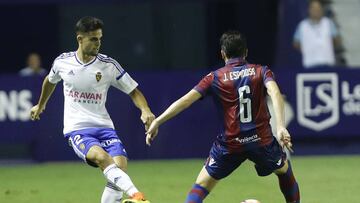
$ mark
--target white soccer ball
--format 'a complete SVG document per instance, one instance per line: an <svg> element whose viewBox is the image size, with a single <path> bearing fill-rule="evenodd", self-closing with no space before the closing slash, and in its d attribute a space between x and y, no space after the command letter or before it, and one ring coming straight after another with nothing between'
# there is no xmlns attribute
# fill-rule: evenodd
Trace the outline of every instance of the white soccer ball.
<svg viewBox="0 0 360 203"><path fill-rule="evenodd" d="M260 201L253 199L248 199L241 202L242 203L260 203Z"/></svg>

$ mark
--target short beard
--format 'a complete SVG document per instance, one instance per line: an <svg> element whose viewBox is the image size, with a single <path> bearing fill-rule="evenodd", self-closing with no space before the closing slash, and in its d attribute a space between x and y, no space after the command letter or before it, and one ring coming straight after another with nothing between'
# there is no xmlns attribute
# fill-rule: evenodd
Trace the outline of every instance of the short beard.
<svg viewBox="0 0 360 203"><path fill-rule="evenodd" d="M92 52L88 55L93 56L97 56L98 54L98 52L94 53Z"/></svg>
<svg viewBox="0 0 360 203"><path fill-rule="evenodd" d="M86 55L93 56L97 56L98 54L97 50L96 52L87 52Z"/></svg>

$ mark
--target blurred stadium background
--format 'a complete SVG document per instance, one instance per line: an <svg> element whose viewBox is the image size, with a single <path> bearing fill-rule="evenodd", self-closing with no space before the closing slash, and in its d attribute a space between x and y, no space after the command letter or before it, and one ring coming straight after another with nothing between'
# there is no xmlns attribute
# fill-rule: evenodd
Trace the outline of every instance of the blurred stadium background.
<svg viewBox="0 0 360 203"><path fill-rule="evenodd" d="M218 42L220 35L230 29L238 29L247 35L249 49L248 62L267 64L274 72L287 101L287 116L288 128L293 137L295 152L292 156L295 174L299 180L304 203L359 202L360 177L356 172L360 167L360 133L356 127L360 122L360 39L358 34L360 30L360 0L324 0L327 15L334 19L341 34L344 48L341 53L346 62L332 67L322 67L314 69L303 69L300 54L292 46L292 40L297 24L307 16L307 0L213 0L209 1L191 0L180 1L142 0L138 1L114 0L0 0L1 32L0 88L0 203L25 202L47 203L98 202L104 183L100 172L81 164L62 136L62 118L63 110L62 84L58 86L39 122L34 123L29 120L29 109L36 103L39 96L43 76L20 77L18 72L26 66L26 58L29 53L36 52L40 54L43 68L50 70L53 59L63 52L76 50L77 46L73 29L76 22L80 17L87 15L98 17L105 21L104 36L101 53L114 57L137 80L153 111L157 115L196 84L208 72L222 65ZM212 101L208 99L198 102L189 110L162 126L159 136L151 148L145 146L143 127L139 119L140 114L128 97L111 89L108 99L108 110L127 149L130 159L129 172L135 181L155 203L182 202L191 186L216 135L217 123ZM248 198L257 198L266 203L277 203L283 201L274 177L257 178L249 162L220 185L206 202L236 202Z"/></svg>

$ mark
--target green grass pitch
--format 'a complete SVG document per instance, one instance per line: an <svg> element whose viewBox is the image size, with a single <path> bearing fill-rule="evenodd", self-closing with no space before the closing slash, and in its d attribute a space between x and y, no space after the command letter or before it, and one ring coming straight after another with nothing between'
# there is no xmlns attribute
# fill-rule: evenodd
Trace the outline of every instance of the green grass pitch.
<svg viewBox="0 0 360 203"><path fill-rule="evenodd" d="M105 181L99 169L91 168L80 162L71 162L69 163L51 163L30 165L0 166L0 203L99 203ZM360 202L360 156L326 156L312 157L294 157L292 163L301 190L302 203L355 203ZM203 164L203 160L174 160L152 161L129 161L129 174L139 189L145 193L152 203L183 203L186 196ZM221 182L217 186L207 198L205 203L239 203L242 199L255 198L265 203L280 203L285 202L278 187L277 177L273 175L263 178L257 176L251 162L246 162L232 174Z"/></svg>

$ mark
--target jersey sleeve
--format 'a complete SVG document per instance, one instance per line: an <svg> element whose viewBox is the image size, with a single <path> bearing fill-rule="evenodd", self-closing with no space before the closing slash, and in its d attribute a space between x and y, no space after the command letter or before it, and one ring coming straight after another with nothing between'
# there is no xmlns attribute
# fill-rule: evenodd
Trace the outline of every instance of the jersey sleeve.
<svg viewBox="0 0 360 203"><path fill-rule="evenodd" d="M58 66L57 65L57 61L56 58L52 65L52 67L48 75L48 78L49 82L55 84L59 82L60 81L61 81L60 71Z"/></svg>
<svg viewBox="0 0 360 203"><path fill-rule="evenodd" d="M114 60L115 61L113 64L114 68L114 72L111 84L113 86L125 93L128 94L132 92L138 85L138 84L118 63Z"/></svg>
<svg viewBox="0 0 360 203"><path fill-rule="evenodd" d="M266 66L263 66L262 69L263 81L265 85L268 81L275 81L274 73Z"/></svg>
<svg viewBox="0 0 360 203"><path fill-rule="evenodd" d="M214 73L212 72L210 73L204 77L203 78L193 89L199 92L203 97L207 95L209 92L211 88L212 83L214 79Z"/></svg>

